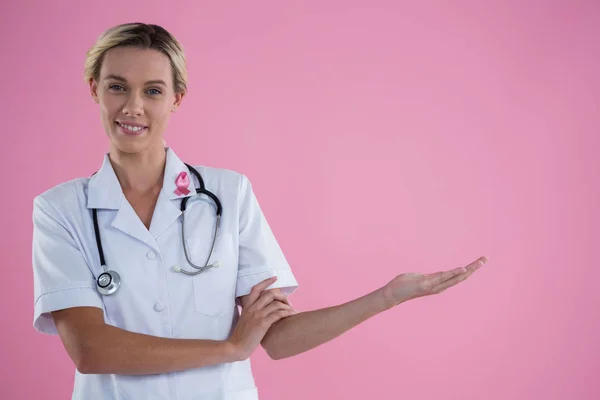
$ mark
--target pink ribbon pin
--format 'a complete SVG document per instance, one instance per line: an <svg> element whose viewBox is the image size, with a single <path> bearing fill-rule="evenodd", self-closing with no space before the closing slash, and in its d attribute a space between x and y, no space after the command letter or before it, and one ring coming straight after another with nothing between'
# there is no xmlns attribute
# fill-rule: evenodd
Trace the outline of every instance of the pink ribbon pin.
<svg viewBox="0 0 600 400"><path fill-rule="evenodd" d="M176 184L177 188L174 193L178 196L183 195L187 195L191 191L187 189L190 184L190 181L188 176L186 172L184 171L178 175L176 179Z"/></svg>

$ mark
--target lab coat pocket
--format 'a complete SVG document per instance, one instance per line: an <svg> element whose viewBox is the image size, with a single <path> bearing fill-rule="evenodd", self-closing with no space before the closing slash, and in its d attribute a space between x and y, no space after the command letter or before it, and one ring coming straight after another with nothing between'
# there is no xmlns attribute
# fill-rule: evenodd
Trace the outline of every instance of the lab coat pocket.
<svg viewBox="0 0 600 400"><path fill-rule="evenodd" d="M235 289L237 273L237 255L233 241L233 237L230 233L220 232L217 238L213 252L208 264L218 262L218 267L209 268L192 277L194 292L194 298L196 311L212 318L219 318L234 311L235 305ZM204 266L210 251L212 243L212 238L202 237L187 238L189 252L192 262L198 266Z"/></svg>

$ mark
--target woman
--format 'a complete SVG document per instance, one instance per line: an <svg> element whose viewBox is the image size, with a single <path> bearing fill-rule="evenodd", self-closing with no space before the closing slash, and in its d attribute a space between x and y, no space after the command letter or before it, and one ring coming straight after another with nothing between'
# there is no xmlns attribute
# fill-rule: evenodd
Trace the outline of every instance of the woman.
<svg viewBox="0 0 600 400"><path fill-rule="evenodd" d="M171 114L179 108L186 93L187 78L184 53L178 41L160 26L143 24L122 24L105 32L87 54L85 75L93 100L99 104L102 123L111 144L100 169L92 177L65 182L37 196L34 202L33 264L35 291L34 327L41 332L58 335L76 367L73 399L222 399L249 400L258 398L248 358L260 344L274 360L302 353L334 338L376 314L413 298L438 293L466 279L486 261L485 256L463 268L431 274L402 274L371 293L339 306L301 313L293 309L287 297L299 286L269 227L246 176L230 170L186 165L171 148L164 147L163 135Z"/></svg>

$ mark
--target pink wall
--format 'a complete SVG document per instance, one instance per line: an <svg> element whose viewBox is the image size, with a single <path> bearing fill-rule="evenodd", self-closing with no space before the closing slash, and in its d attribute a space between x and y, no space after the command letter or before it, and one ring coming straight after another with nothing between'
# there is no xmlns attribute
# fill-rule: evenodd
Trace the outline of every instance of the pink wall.
<svg viewBox="0 0 600 400"><path fill-rule="evenodd" d="M595 1L427 1L423 2L367 1L270 1L229 3L180 1L73 1L4 2L0 7L3 144L0 173L2 181L2 328L0 332L0 399L70 399L73 367L59 340L35 332L32 327L31 213L33 196L60 182L93 173L100 165L107 143L96 108L82 80L84 55L101 31L115 24L137 20L161 24L175 34L185 46L189 60L190 93L171 123L166 139L184 160L238 170L251 178L262 205L300 283L293 305L304 311L340 303L371 291L401 272L451 269L486 254L491 261L467 282L438 296L416 300L379 315L325 346L290 359L272 362L261 349L254 357L254 371L262 399L385 399L588 400L600 398L600 265L591 247L599 242L598 127L600 123L600 4Z"/></svg>

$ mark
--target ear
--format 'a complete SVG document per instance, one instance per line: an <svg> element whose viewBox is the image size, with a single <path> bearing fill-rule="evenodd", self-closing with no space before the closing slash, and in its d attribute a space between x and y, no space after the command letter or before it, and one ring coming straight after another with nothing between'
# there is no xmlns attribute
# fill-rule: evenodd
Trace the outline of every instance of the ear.
<svg viewBox="0 0 600 400"><path fill-rule="evenodd" d="M92 77L89 82L90 86L90 93L95 103L99 103L97 91L98 87L97 83Z"/></svg>
<svg viewBox="0 0 600 400"><path fill-rule="evenodd" d="M180 106L184 96L185 96L185 92L175 93L175 100L172 107L172 112L175 112L179 107Z"/></svg>

